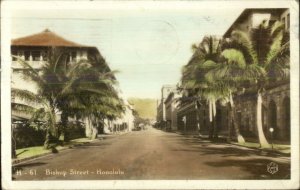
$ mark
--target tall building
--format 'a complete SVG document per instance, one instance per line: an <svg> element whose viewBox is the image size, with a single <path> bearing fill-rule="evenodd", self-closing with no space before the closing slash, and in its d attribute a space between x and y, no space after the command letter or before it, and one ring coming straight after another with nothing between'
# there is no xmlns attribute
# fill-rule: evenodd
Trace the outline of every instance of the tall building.
<svg viewBox="0 0 300 190"><path fill-rule="evenodd" d="M43 65L47 63L47 59L48 51L54 48L58 48L63 51L67 52L69 54L68 63L71 64L80 60L90 58L99 61L99 63L103 63L103 67L108 71L111 69L105 63L102 56L96 47L88 46L76 43L68 40L47 29L39 33L11 40L11 55L16 56L25 61L33 68L38 72ZM25 75L24 74L25 69L19 62L16 57L12 57L12 88L27 90L36 93L38 89L35 83L24 79ZM12 112L12 117L13 121L26 120L32 116L22 113L13 111ZM12 103L18 103L27 104L27 102L12 96ZM30 105L37 107L40 105ZM59 113L57 119L59 121Z"/></svg>
<svg viewBox="0 0 300 190"><path fill-rule="evenodd" d="M267 140L273 139L284 142L289 142L290 138L290 83L289 79L284 81L276 82L266 88L262 95L263 110L262 108L263 127ZM272 24L280 20L284 25L286 32L289 32L290 24L290 16L289 9L283 8L257 9L245 9L223 35L223 39L230 38L232 31L236 30L240 30L249 34L253 28L257 28L262 21ZM193 98L183 97L185 99L178 108L177 115L178 130L190 133L206 135L209 134L210 125L209 118L209 112L208 107L205 101L198 105ZM245 94L239 95L234 97L236 108L236 115L237 123L243 136L249 140L257 139L258 134L256 123L257 110L256 112L257 96L256 91L246 90ZM227 136L230 132L233 136L235 131L229 131L229 126L233 126L229 118L229 109L225 106L221 105L217 103L216 116L216 121L217 132L222 135ZM271 137L270 128L274 128L273 137Z"/></svg>
<svg viewBox="0 0 300 190"><path fill-rule="evenodd" d="M177 130L177 113L179 101L179 97L180 97L179 93L176 91L174 91L170 93L169 94L165 101L164 102L166 109L166 116L167 128L172 130L173 131Z"/></svg>
<svg viewBox="0 0 300 190"><path fill-rule="evenodd" d="M165 101L169 95L171 93L176 91L176 85L163 85L161 89L161 98L158 104L157 109L157 122L161 123L161 127L164 128L166 127L166 108Z"/></svg>
<svg viewBox="0 0 300 190"><path fill-rule="evenodd" d="M240 30L246 32L250 32L252 28L254 28L258 27L261 22L265 20L268 24L272 24L276 21L280 21L283 22L285 26L284 26L286 30L289 30L290 26L290 16L289 9L283 8L273 8L269 9L265 8L258 8L256 9L245 9L241 14L233 23L224 34L223 37L225 38L229 38L233 30Z"/></svg>
<svg viewBox="0 0 300 190"><path fill-rule="evenodd" d="M266 136L270 141L271 135L269 129L274 128L273 138L284 141L289 141L290 137L290 79L270 84L263 93L262 96L263 110L262 108L263 128ZM257 28L262 21L272 24L280 20L284 25L286 32L289 32L290 26L290 14L289 9L283 8L274 8L270 9L245 9L225 33L223 37L228 38L233 30L241 30L250 34L251 29ZM257 137L256 116L257 115L256 108L257 97L255 92L246 91L246 93L235 97L237 114L236 118L240 127L241 132L244 136Z"/></svg>

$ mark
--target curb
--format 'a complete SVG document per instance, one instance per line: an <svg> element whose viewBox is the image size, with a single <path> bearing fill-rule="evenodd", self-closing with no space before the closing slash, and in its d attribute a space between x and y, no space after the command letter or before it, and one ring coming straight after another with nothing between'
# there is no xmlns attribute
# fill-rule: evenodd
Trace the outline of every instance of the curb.
<svg viewBox="0 0 300 190"><path fill-rule="evenodd" d="M274 150L270 149L258 148L253 147L249 147L242 145L230 142L226 142L226 139L224 139L224 142L220 142L218 143L230 144L228 145L233 145L246 148L253 150L261 151L270 153L274 153L279 154L281 155L290 157L291 155L291 153L285 153L278 151L280 150L272 149ZM202 138L198 136L195 135L192 137L202 139L202 140L206 139L204 140L209 140L210 142L214 142L208 139ZM179 132L177 132L175 133L180 135L187 136L193 136L191 135L183 134ZM222 139L221 137L220 139Z"/></svg>
<svg viewBox="0 0 300 190"><path fill-rule="evenodd" d="M258 148L253 147L249 147L238 144L232 143L226 143L229 144L241 147L247 148L249 149L261 151L271 153L282 154L280 155L289 156L290 158L291 154L292 153L285 153L278 151L280 150L272 149L274 150L270 149Z"/></svg>
<svg viewBox="0 0 300 190"><path fill-rule="evenodd" d="M36 159L37 158L43 157L49 155L53 154L57 154L58 153L48 152L46 153L45 153L29 157L25 158L18 159L12 160L12 166L14 166L23 162ZM90 142L83 142L78 144L66 146L63 148L58 151L61 152L62 152L66 150L72 149L74 147L81 146L85 144L89 144L94 142L96 139ZM103 138L99 139L96 140L103 140Z"/></svg>

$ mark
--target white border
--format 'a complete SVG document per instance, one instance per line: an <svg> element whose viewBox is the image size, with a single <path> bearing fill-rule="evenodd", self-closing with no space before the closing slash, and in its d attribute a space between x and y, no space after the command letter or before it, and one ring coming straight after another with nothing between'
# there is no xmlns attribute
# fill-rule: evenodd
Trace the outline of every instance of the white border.
<svg viewBox="0 0 300 190"><path fill-rule="evenodd" d="M2 65L1 84L1 123L2 129L1 133L2 145L1 156L2 172L2 187L5 189L99 189L200 189L198 188L231 189L247 188L256 189L294 189L299 188L299 18L299 6L296 1L259 1L254 1L127 1L123 2L119 1L85 2L63 1L1 1L1 61ZM122 10L145 9L163 9L167 10L184 9L197 9L204 6L224 10L229 7L232 8L236 7L255 8L290 8L291 20L291 98L292 105L291 110L291 120L292 130L291 137L292 147L291 170L291 180L115 180L67 181L11 181L11 143L10 138L11 134L10 127L11 116L10 101L10 80L11 76L10 41L10 16L11 10L24 9L66 9L101 9L107 10L118 9Z"/></svg>

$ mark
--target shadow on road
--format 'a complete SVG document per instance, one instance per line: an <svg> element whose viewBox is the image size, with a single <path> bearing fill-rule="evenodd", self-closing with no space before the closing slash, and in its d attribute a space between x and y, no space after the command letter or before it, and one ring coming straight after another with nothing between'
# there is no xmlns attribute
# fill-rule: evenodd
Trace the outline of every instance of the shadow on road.
<svg viewBox="0 0 300 190"><path fill-rule="evenodd" d="M272 174L267 171L267 165L272 161L269 159L261 159L257 158L253 159L249 158L251 159L241 160L237 161L237 160L224 159L224 160L216 162L205 162L207 165L219 168L222 172L222 168L235 167L237 167L247 172L251 175L248 179L290 179L290 166L289 164L279 163L275 163L278 164L278 172ZM259 174L261 175L256 175Z"/></svg>
<svg viewBox="0 0 300 190"><path fill-rule="evenodd" d="M105 147L109 146L113 143L90 143L88 144L84 144L77 146L73 147L74 150L74 148L79 149L94 148Z"/></svg>
<svg viewBox="0 0 300 190"><path fill-rule="evenodd" d="M238 168L247 172L248 174L247 179L290 179L290 164L289 157L283 156L281 154L274 152L269 152L259 149L251 149L247 148L220 142L212 142L210 141L192 137L182 136L178 137L174 136L166 136L166 141L176 142L179 146L175 148L173 146L172 151L180 152L180 151L188 153L189 152L199 153L202 157L212 158L208 161L203 162L204 165L220 168L220 170L228 168ZM275 162L278 166L278 172L272 174L267 171L267 165L272 162Z"/></svg>

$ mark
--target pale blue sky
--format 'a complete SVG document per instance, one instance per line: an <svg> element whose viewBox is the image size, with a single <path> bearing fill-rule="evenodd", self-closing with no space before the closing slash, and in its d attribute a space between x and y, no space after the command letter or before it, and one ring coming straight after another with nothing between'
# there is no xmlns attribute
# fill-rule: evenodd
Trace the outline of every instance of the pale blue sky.
<svg viewBox="0 0 300 190"><path fill-rule="evenodd" d="M192 43L199 43L204 35L210 34L215 35L222 35L230 26L242 11L244 9L206 9L200 6L198 10L170 10L172 9L148 10L143 9L135 10L103 10L77 11L73 10L53 11L18 11L13 13L12 26L12 38L15 38L40 32L47 28L68 39L83 44L98 47L112 69L121 71L116 76L119 81L119 86L126 97L155 98L159 98L162 84L176 84L180 79L181 67L187 63L192 54L191 47Z"/></svg>

